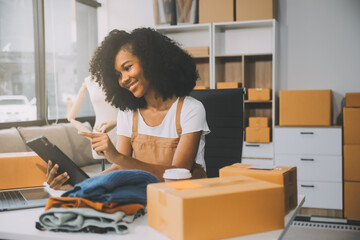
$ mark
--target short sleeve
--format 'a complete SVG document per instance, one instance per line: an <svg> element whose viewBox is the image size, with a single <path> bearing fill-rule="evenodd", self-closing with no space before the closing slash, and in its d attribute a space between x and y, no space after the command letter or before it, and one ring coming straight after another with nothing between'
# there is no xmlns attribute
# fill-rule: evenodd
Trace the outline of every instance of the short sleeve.
<svg viewBox="0 0 360 240"><path fill-rule="evenodd" d="M182 134L190 133L199 131L203 131L203 135L207 135L210 131L206 119L206 114L205 109L202 103L194 98L190 97L186 97L184 101L183 107L181 113L180 121L182 129Z"/></svg>
<svg viewBox="0 0 360 240"><path fill-rule="evenodd" d="M119 110L118 112L117 119L117 135L119 135L131 138L132 132L132 119L133 111L128 111L130 110L124 111Z"/></svg>

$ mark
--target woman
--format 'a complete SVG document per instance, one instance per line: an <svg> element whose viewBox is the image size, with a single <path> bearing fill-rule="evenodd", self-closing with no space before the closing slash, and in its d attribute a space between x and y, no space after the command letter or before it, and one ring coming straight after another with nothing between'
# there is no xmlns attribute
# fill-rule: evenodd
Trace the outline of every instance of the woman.
<svg viewBox="0 0 360 240"><path fill-rule="evenodd" d="M198 75L194 61L191 56L182 49L174 41L150 28L138 28L129 33L117 30L112 30L96 51L90 65L90 70L95 79L103 88L108 102L120 109L117 120L117 133L118 137L116 148L111 142L107 134L101 133L88 133L80 132L79 134L91 138L92 146L98 154L103 154L107 160L113 163L112 167L102 173L120 169L137 169L147 171L153 174L162 182L164 170L171 168L186 168L192 171L193 178L206 177L204 156L205 134L209 133L205 111L202 103L188 95L195 86ZM66 181L65 177L58 176L57 182ZM54 174L51 181L55 181Z"/></svg>

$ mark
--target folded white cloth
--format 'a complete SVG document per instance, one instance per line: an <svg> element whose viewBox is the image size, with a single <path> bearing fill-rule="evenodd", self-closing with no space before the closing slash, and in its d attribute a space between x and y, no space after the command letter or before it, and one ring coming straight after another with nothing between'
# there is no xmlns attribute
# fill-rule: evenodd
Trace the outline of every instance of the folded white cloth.
<svg viewBox="0 0 360 240"><path fill-rule="evenodd" d="M132 223L138 215L136 214L132 215L128 215L122 211L118 211L114 213L106 213L95 210L91 208L51 208L45 212L40 215L39 220L40 224L46 229L51 230L80 231L85 228L91 226L102 228L109 228L114 230L115 232L123 234L128 232L127 226L123 223Z"/></svg>

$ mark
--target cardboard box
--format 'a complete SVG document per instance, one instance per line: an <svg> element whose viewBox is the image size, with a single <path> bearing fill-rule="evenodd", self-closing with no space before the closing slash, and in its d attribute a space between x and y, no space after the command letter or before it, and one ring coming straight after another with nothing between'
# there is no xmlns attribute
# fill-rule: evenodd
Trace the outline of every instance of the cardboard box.
<svg viewBox="0 0 360 240"><path fill-rule="evenodd" d="M360 145L360 108L343 108L343 120L344 140L344 145Z"/></svg>
<svg viewBox="0 0 360 240"><path fill-rule="evenodd" d="M242 176L188 180L169 183L163 183L149 184L147 188L148 224L157 230L165 234L172 239L178 240L189 239L199 240L204 239L221 239L284 228L284 207L283 188L281 185Z"/></svg>
<svg viewBox="0 0 360 240"><path fill-rule="evenodd" d="M297 167L281 166L277 166L273 169L268 169L269 166L266 166L266 169L261 169L265 166L251 164L247 164L235 163L236 164L219 169L219 177L236 176L243 176L252 177L261 180L268 181L273 183L280 184L284 186L284 200L285 204L284 209L286 214L297 206Z"/></svg>
<svg viewBox="0 0 360 240"><path fill-rule="evenodd" d="M330 126L332 122L332 90L280 90L279 93L279 126Z"/></svg>
<svg viewBox="0 0 360 240"><path fill-rule="evenodd" d="M241 87L241 83L239 82L217 82L216 87L217 85L217 89L224 89L233 88L237 88Z"/></svg>
<svg viewBox="0 0 360 240"><path fill-rule="evenodd" d="M209 89L209 86L199 85L200 86L196 86L195 85L194 90L198 90L201 89L199 90L203 89L201 90L205 89Z"/></svg>
<svg viewBox="0 0 360 240"><path fill-rule="evenodd" d="M248 100L255 101L264 101L271 100L271 93L270 88L248 88Z"/></svg>
<svg viewBox="0 0 360 240"><path fill-rule="evenodd" d="M270 141L270 128L268 127L246 127L245 131L246 141L246 142L259 143L269 143Z"/></svg>
<svg viewBox="0 0 360 240"><path fill-rule="evenodd" d="M266 117L249 117L249 127L268 127L269 119Z"/></svg>
<svg viewBox="0 0 360 240"><path fill-rule="evenodd" d="M209 57L209 47L207 46L203 46L205 47L190 47L184 49L193 57Z"/></svg>
<svg viewBox="0 0 360 240"><path fill-rule="evenodd" d="M236 0L236 21L260 20L265 19L271 19L276 18L277 11L277 1L275 0Z"/></svg>
<svg viewBox="0 0 360 240"><path fill-rule="evenodd" d="M43 186L44 181L46 181L46 174L47 166L46 162L39 157L36 153L30 152L22 152L18 153L0 153L0 189L19 188L28 187Z"/></svg>
<svg viewBox="0 0 360 240"><path fill-rule="evenodd" d="M346 182L345 180L344 185L344 217L348 218L349 219L360 219L360 182Z"/></svg>
<svg viewBox="0 0 360 240"><path fill-rule="evenodd" d="M360 145L344 145L344 180L347 181L360 181Z"/></svg>
<svg viewBox="0 0 360 240"><path fill-rule="evenodd" d="M345 96L346 103L346 107L360 107L360 92L356 92L352 93L346 93L346 98Z"/></svg>
<svg viewBox="0 0 360 240"><path fill-rule="evenodd" d="M234 20L234 1L232 0L199 0L199 23L223 22L235 21Z"/></svg>

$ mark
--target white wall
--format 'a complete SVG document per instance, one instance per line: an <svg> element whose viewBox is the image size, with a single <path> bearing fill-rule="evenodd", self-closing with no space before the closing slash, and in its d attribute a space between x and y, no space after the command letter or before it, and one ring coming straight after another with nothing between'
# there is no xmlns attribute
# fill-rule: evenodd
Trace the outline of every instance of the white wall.
<svg viewBox="0 0 360 240"><path fill-rule="evenodd" d="M279 71L278 85L280 90L311 89L332 89L334 98L333 105L333 123L339 117L346 92L360 92L360 0L279 0L278 16L280 37L279 42ZM153 5L153 0L101 0L102 6L99 10L99 41L102 41L109 31L115 28L127 30L143 26L154 26Z"/></svg>
<svg viewBox="0 0 360 240"><path fill-rule="evenodd" d="M309 89L332 89L334 98L333 105L333 122L335 122L342 110L342 104L346 92L360 92L360 0L279 0L279 22L280 30L279 49L280 53L279 60L279 89L284 90Z"/></svg>
<svg viewBox="0 0 360 240"><path fill-rule="evenodd" d="M100 43L104 38L111 30L116 29L130 31L138 27L154 27L153 0L98 0L102 5L98 10L98 18L99 40Z"/></svg>

